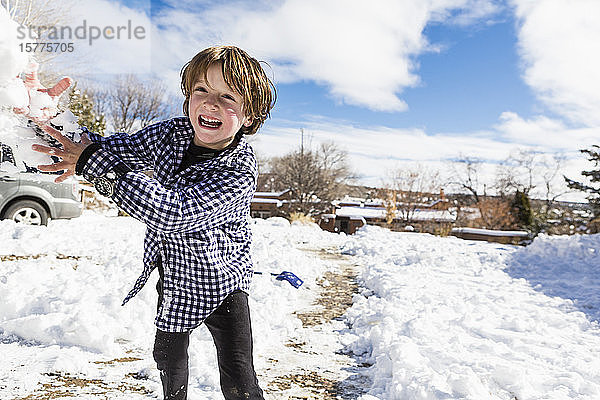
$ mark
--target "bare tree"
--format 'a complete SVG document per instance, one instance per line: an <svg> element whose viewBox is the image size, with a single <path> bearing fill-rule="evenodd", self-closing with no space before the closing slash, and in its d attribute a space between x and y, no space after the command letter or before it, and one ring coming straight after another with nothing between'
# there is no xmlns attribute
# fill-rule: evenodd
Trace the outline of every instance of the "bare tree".
<svg viewBox="0 0 600 400"><path fill-rule="evenodd" d="M0 5L6 9L12 20L23 26L38 26L43 27L53 26L66 22L66 12L70 7L73 1L64 1L34 0L1 0Z"/></svg>
<svg viewBox="0 0 600 400"><path fill-rule="evenodd" d="M505 195L519 191L528 195L544 200L546 208L550 208L556 201L561 196L569 192L565 190L562 184L560 171L564 168L565 158L564 154L559 153L555 154L547 154L530 150L518 149L512 152L502 165L498 168L497 173L496 187L500 195Z"/></svg>
<svg viewBox="0 0 600 400"><path fill-rule="evenodd" d="M539 181L535 177L539 175L542 164L543 154L535 151L523 149L515 149L497 169L495 187L499 195L504 196L519 191L528 195L534 189L539 185Z"/></svg>
<svg viewBox="0 0 600 400"><path fill-rule="evenodd" d="M320 173L320 177L324 185L323 191L319 194L320 198L326 201L331 201L341 196L348 182L353 180L357 177L350 169L347 157L348 155L346 151L342 151L333 141L321 143L316 153Z"/></svg>
<svg viewBox="0 0 600 400"><path fill-rule="evenodd" d="M554 206L560 197L569 192L561 180L560 171L564 168L565 156L561 154L547 154L530 150L519 149L513 151L497 170L495 187L501 198L507 198L519 193L523 193L526 197L539 199L531 202L531 211L533 215L533 222L529 228L536 232L541 232L548 228L548 220L560 216L553 213Z"/></svg>
<svg viewBox="0 0 600 400"><path fill-rule="evenodd" d="M566 156L560 153L559 154L547 155L541 160L540 164L542 168L541 175L543 182L543 196L545 207L541 210L546 218L549 216L552 209L560 197L570 192L562 186L562 176L561 172L565 166Z"/></svg>
<svg viewBox="0 0 600 400"><path fill-rule="evenodd" d="M479 202L482 191L482 184L480 180L480 173L483 162L481 159L475 157L467 156L460 154L457 160L451 163L451 174L448 183L453 186L457 187L461 190L466 191L472 198L475 203Z"/></svg>
<svg viewBox="0 0 600 400"><path fill-rule="evenodd" d="M434 194L440 193L441 183L441 177L439 171L428 169L422 166L418 166L414 168L400 168L390 173L390 181L381 196L386 201L386 209L391 210L405 222L411 222L418 208L433 200ZM389 222L390 216L387 217ZM391 202L396 204L388 204Z"/></svg>
<svg viewBox="0 0 600 400"><path fill-rule="evenodd" d="M324 143L316 150L308 149L301 145L299 149L281 157L274 157L269 162L271 181L271 185L279 190L290 189L292 194L293 204L290 210L301 212L307 215L315 215L328 209L332 200L336 199L341 193L346 183L354 178L347 161L347 153L339 148L333 143Z"/></svg>
<svg viewBox="0 0 600 400"><path fill-rule="evenodd" d="M148 125L155 121L165 118L173 114L172 106L167 96L164 84L156 81L142 81L134 75L118 75L107 90L95 91L94 98L98 111L107 115L112 131L131 133Z"/></svg>

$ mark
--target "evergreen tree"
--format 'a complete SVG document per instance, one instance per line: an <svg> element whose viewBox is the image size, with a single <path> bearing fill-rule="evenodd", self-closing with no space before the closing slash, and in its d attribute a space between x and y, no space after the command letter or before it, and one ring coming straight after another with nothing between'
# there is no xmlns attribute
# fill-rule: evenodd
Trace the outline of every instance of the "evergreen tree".
<svg viewBox="0 0 600 400"><path fill-rule="evenodd" d="M514 196L512 204L512 209L514 217L518 224L521 228L529 230L532 228L533 220L533 213L531 207L530 200L527 193L517 190Z"/></svg>
<svg viewBox="0 0 600 400"><path fill-rule="evenodd" d="M92 97L89 92L85 91L81 92L80 90L75 88L70 92L69 107L71 111L78 119L79 125L87 127L92 132L104 135L106 127L105 118L103 114L97 113L94 109L94 104L92 100Z"/></svg>
<svg viewBox="0 0 600 400"><path fill-rule="evenodd" d="M581 175L589 178L589 184L572 180L564 176L569 188L587 192L589 197L587 197L596 218L600 218L600 146L593 144L591 149L586 149L580 150L580 152L588 155L588 160L594 163L593 169L586 171L582 171Z"/></svg>

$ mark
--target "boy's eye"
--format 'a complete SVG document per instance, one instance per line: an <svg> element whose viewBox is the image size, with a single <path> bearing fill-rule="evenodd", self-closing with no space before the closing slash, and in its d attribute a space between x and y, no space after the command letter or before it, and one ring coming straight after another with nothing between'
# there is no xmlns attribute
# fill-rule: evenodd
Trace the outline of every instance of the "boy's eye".
<svg viewBox="0 0 600 400"><path fill-rule="evenodd" d="M229 100L235 101L235 99L232 95L226 94L225 93L222 97Z"/></svg>
<svg viewBox="0 0 600 400"><path fill-rule="evenodd" d="M193 90L195 91L204 92L206 92L206 89L202 87L197 87Z"/></svg>

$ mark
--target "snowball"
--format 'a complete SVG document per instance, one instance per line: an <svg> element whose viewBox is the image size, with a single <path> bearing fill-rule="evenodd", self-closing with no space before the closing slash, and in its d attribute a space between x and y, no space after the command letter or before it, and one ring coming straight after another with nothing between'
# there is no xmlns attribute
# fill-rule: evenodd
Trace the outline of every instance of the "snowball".
<svg viewBox="0 0 600 400"><path fill-rule="evenodd" d="M29 104L29 97L23 81L17 78L15 78L7 81L0 85L0 106L9 110L13 108L26 108Z"/></svg>
<svg viewBox="0 0 600 400"><path fill-rule="evenodd" d="M8 82L24 71L29 61L28 53L20 51L20 46L21 42L18 38L17 30L18 26L17 22L12 21L8 13L5 8L0 7L0 26L3 26L0 30L0 60L3 60L0 64L0 88Z"/></svg>

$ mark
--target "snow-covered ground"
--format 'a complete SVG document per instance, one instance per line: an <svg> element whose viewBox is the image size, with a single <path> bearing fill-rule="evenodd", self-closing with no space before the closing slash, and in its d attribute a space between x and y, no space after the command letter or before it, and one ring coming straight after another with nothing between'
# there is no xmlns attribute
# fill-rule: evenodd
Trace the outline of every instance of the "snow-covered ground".
<svg viewBox="0 0 600 400"><path fill-rule="evenodd" d="M374 383L369 393L383 399L600 399L600 330L596 321L599 307L600 236L540 237L529 247L517 247L406 233L392 233L379 228L366 227L345 245L344 253L361 258L364 266L360 278L364 287L362 296L357 296L346 317L352 328L350 348L367 362L374 364L370 372Z"/></svg>
<svg viewBox="0 0 600 400"><path fill-rule="evenodd" d="M324 232L314 226L292 225L281 219L253 220L254 243L253 254L257 270L268 272L292 271L306 281L299 291L267 275L255 276L250 299L254 331L256 366L264 389L268 378L278 374L271 355L284 355L291 350L285 343L302 328L295 312L311 305L318 289L317 280L335 265L301 249L337 248L358 265L360 289L345 317L348 329L332 330L357 362L365 364L365 393L360 399L600 399L600 329L595 321L599 316L600 236L541 237L525 248L410 233L395 233L376 227L365 227L352 237ZM152 281L125 308L119 305L141 269L143 225L133 219L88 213L71 221L51 221L48 227L19 226L10 221L0 221L0 399L19 399L39 392L46 383L76 392L79 399L98 399L108 392L111 399L160 398L159 378L151 356L156 296ZM209 333L202 326L192 336L190 352L190 399L220 399L215 353ZM316 351L330 347L322 335L308 340ZM67 384L75 377L88 385ZM323 369L334 359L322 357ZM267 398L282 398L271 392Z"/></svg>
<svg viewBox="0 0 600 400"><path fill-rule="evenodd" d="M0 221L0 355L0 400L24 397L39 387L38 382L56 384L55 372L80 374L86 378L118 383L123 380L130 388L139 383L151 391L150 397L157 397L160 392L159 379L151 354L154 332L153 321L156 308L155 276L132 302L122 308L121 302L142 269L144 225L131 218L106 216L87 213L77 219L51 221L48 227L21 226L10 221ZM294 271L302 277L304 284L298 291L287 282L276 280L268 274L255 276L250 300L258 370L270 367L270 361L260 354L284 354L286 339L293 336L302 324L293 312L307 307L313 301L317 278L333 265L318 262L316 257L299 250L298 246L319 247L324 242L336 245L343 237L324 232L315 226L291 226L286 220L277 219L253 221L255 270L266 272ZM202 326L192 336L190 352L190 399L220 399L215 353L211 335ZM114 393L111 398L132 399L137 394L129 392L122 394ZM112 360L138 358L134 361L107 363ZM124 378L127 373L147 379Z"/></svg>

